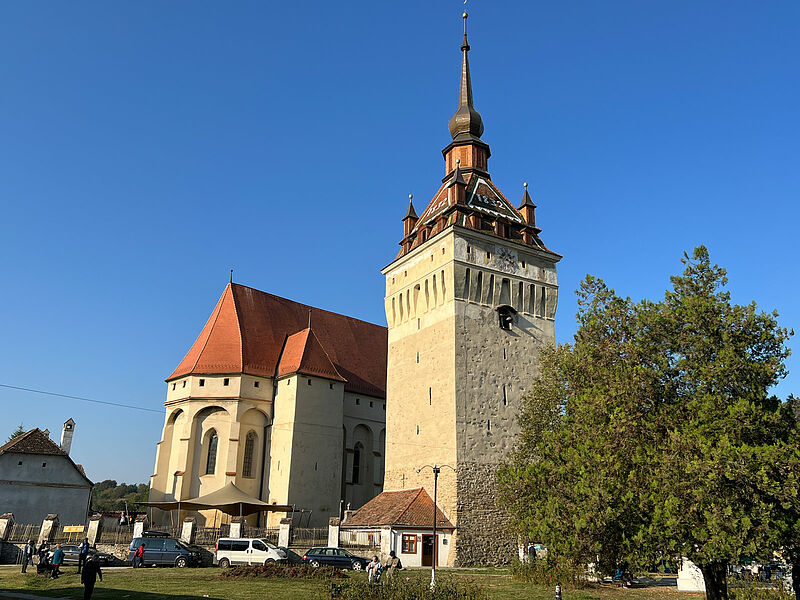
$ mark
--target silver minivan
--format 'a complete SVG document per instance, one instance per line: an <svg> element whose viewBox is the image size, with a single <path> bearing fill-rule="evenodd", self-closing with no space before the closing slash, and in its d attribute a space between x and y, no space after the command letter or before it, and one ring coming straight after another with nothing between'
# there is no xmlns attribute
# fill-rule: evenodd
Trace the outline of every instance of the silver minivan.
<svg viewBox="0 0 800 600"><path fill-rule="evenodd" d="M263 538L220 538L217 542L215 549L215 561L222 568L227 568L233 564L262 565L285 561L287 557L285 552Z"/></svg>

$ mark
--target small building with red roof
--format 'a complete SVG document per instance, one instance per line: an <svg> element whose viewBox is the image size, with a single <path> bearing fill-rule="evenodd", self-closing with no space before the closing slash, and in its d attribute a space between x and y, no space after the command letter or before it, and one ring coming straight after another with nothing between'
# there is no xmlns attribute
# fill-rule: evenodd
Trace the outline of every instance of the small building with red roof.
<svg viewBox="0 0 800 600"><path fill-rule="evenodd" d="M352 514L348 511L345 519L341 524L340 538L344 541L356 542L371 532L379 533L375 537L380 539L381 553L385 557L393 549L404 567L432 566L435 547L438 557L437 564L448 564L449 552L455 529L453 524L440 508L436 506L436 534L434 538L434 502L423 487L383 492Z"/></svg>

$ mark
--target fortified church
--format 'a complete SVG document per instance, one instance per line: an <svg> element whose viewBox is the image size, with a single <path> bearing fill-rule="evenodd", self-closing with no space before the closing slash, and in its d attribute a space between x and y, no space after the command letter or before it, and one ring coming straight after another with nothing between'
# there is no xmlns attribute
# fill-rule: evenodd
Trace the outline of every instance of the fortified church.
<svg viewBox="0 0 800 600"><path fill-rule="evenodd" d="M430 466L442 466L438 481L439 525L450 529L448 549L433 541L442 558L438 564L458 565L487 562L514 555L516 542L506 531L507 518L494 502L494 473L516 442L521 395L537 372L538 348L555 343L554 324L558 294L556 264L562 257L543 245L527 186L516 208L491 180L482 118L474 107L468 55L467 16L465 12L458 108L448 123L452 141L442 150L446 171L437 191L419 217L409 201L397 258L381 271L386 279L385 313L389 329L297 303L233 283L228 285L195 344L167 381L166 419L151 483L151 500L188 499L233 483L243 491L264 501L310 511L311 526L322 526L349 506L343 526L384 526L380 514L405 514L397 504L398 496L413 498L406 514L421 506L433 507L434 481ZM430 518L417 518L416 526L429 527L433 511Z"/></svg>

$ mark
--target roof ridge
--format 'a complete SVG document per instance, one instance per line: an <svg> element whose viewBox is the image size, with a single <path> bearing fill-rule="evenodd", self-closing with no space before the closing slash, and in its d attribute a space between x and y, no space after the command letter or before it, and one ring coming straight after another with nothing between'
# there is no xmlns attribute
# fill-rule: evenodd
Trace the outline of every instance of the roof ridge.
<svg viewBox="0 0 800 600"><path fill-rule="evenodd" d="M238 309L237 308L236 296L233 290L231 286L231 296L233 304L234 315L236 316L237 328L239 335L239 352L241 368L244 372L245 365L244 350L245 346L244 335L244 331ZM228 284L232 286L232 282Z"/></svg>
<svg viewBox="0 0 800 600"><path fill-rule="evenodd" d="M333 315L337 317L341 317L349 320L356 321L375 327L386 329L386 327L375 323L340 313L328 310L300 302L255 288L251 286L247 286L234 282L233 284L229 283L228 286L236 286L252 290L255 292L275 298L293 303L300 306Z"/></svg>
<svg viewBox="0 0 800 600"><path fill-rule="evenodd" d="M42 431L37 427L27 431L9 440L5 443L0 446L0 453L1 453L10 449L15 445L25 439L29 436L36 431Z"/></svg>
<svg viewBox="0 0 800 600"><path fill-rule="evenodd" d="M190 372L197 368L197 366L206 348L211 337L211 335L222 311L222 305L226 293L231 284L228 284L218 302L217 309L213 315L213 321L208 331L208 334L203 342L202 347L198 353L193 365L189 371Z"/></svg>
<svg viewBox="0 0 800 600"><path fill-rule="evenodd" d="M343 380L346 381L348 380L341 374L337 368L335 362L331 358L324 345L314 332L312 327L308 327L309 334L314 338L319 345L326 358L332 367L335 374ZM302 367L302 361L305 356L305 351L308 346L308 339L307 337L306 345L303 356L301 358L301 362L300 366Z"/></svg>

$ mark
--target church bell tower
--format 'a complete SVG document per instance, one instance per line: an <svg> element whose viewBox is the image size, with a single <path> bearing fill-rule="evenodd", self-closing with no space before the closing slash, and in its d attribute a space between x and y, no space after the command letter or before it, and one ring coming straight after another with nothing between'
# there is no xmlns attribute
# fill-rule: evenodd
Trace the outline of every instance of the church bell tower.
<svg viewBox="0 0 800 600"><path fill-rule="evenodd" d="M443 151L446 173L436 193L418 217L411 200L403 220L403 233L397 258L382 271L386 278L385 310L389 327L385 491L424 487L433 498L433 475L426 465L444 465L438 480L438 504L457 529L446 562L451 565L490 564L514 554L516 541L506 530L507 516L496 506L494 484L497 467L514 446L519 430L517 420L521 397L537 373L538 350L542 345L555 343L554 322L558 295L556 264L562 257L544 246L534 216L535 207L526 185L518 208L508 201L492 180L488 168L490 146L481 139L484 130L482 118L474 107L468 55L467 13L463 13L464 31L458 108L448 123L452 140Z"/></svg>

